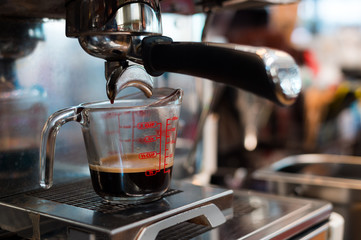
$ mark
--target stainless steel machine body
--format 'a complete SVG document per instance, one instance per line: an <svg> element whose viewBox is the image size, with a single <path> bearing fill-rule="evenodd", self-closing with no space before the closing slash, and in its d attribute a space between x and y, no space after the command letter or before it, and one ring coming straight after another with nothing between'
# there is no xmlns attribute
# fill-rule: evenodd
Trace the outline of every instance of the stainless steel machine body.
<svg viewBox="0 0 361 240"><path fill-rule="evenodd" d="M301 90L301 82L299 70L294 60L286 53L280 51L264 48L251 49L239 46L207 43L175 42L170 38L162 36L162 30L160 8L160 1L156 0L118 1L103 0L89 1L73 0L66 3L66 36L71 37L76 37L84 50L91 55L106 60L105 68L108 96L112 102L118 93L127 83L120 84L115 80L120 78L122 73L116 70L120 68L127 68L130 61L144 65L146 72L153 76L158 76L166 72L174 72L201 77L235 86L249 91L282 105L290 105L294 102ZM135 81L131 80L134 86L143 89L145 84L150 92L152 87L148 83L142 84L141 80ZM223 60L226 64L221 64L219 59ZM252 78L254 82L248 82Z"/></svg>
<svg viewBox="0 0 361 240"><path fill-rule="evenodd" d="M47 191L41 190L31 191L1 199L0 204L0 210L11 218L0 218L0 228L19 233L21 237L69 239L209 239L286 239L298 236L302 236L312 229L324 229L316 234L321 239L327 239L329 235L328 219L332 210L331 205L326 202L287 198L253 192L239 191L235 192L211 187L201 187L183 182L174 182L172 190L167 193L162 200L148 204L138 205L131 205L111 204L102 201L93 191L89 180L82 180L57 186ZM213 227L214 231L209 232Z"/></svg>
<svg viewBox="0 0 361 240"><path fill-rule="evenodd" d="M335 211L343 216L345 220L345 231L344 239L353 239L355 240L360 238L359 230L360 214L359 206L361 199L361 181L359 175L361 165L359 157L351 156L342 156L326 154L306 154L302 155L291 156L280 160L268 167L257 170L254 174L254 179L266 181L266 191L285 196L294 196L303 197L326 200L332 203Z"/></svg>

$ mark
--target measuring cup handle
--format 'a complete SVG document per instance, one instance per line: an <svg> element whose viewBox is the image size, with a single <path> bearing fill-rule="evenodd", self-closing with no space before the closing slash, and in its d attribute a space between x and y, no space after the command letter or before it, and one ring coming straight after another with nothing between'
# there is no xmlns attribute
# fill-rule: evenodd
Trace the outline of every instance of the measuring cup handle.
<svg viewBox="0 0 361 240"><path fill-rule="evenodd" d="M43 128L41 136L40 155L40 186L47 189L51 187L53 183L53 169L54 161L55 147L56 137L59 131L61 126L70 121L81 121L81 113L83 109L82 107L73 107L58 111L51 115L48 119L46 123Z"/></svg>

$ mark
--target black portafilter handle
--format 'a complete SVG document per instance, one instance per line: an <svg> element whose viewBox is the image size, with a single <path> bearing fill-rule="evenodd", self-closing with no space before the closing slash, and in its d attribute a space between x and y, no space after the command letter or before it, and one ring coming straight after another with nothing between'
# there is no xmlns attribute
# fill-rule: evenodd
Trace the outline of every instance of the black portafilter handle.
<svg viewBox="0 0 361 240"><path fill-rule="evenodd" d="M190 75L209 79L217 82L222 83L240 88L270 100L281 105L291 105L296 99L301 90L301 79L299 69L293 58L288 54L284 52L272 49L260 47L254 47L231 44L208 43L202 42L173 42L171 38L162 36L145 37L142 41L142 57L144 66L149 75L158 76L165 72L171 72Z"/></svg>

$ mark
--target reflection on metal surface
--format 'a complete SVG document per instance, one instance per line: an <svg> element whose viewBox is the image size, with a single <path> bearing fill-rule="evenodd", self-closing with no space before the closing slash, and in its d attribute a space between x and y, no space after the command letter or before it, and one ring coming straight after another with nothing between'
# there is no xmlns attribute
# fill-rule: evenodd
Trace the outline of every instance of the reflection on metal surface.
<svg viewBox="0 0 361 240"><path fill-rule="evenodd" d="M360 157L320 154L306 154L302 155L291 156L274 163L269 167L255 171L253 178L266 181L268 191L282 195L290 195L327 200L334 204L334 211L342 215L345 220L345 239L360 239L359 228L358 224L360 220L361 213L358 206L361 200L361 164Z"/></svg>
<svg viewBox="0 0 361 240"><path fill-rule="evenodd" d="M339 188L353 190L361 190L361 175L359 174L361 170L361 157L321 154L305 154L301 155L291 156L276 162L269 167L258 170L254 175L255 178L259 179L276 181L281 183L308 184L323 187ZM317 191L315 193L319 194L321 192Z"/></svg>
<svg viewBox="0 0 361 240"><path fill-rule="evenodd" d="M212 204L207 204L194 209L189 210L178 214L174 216L171 216L165 219L155 223L149 226L143 227L141 231L138 236L141 239L155 239L160 231L161 230L166 229L170 227L175 225L180 222L185 222L196 218L201 216L200 220L192 220L200 222L200 225L208 225L212 228L218 227L222 224L224 224L226 220L224 216L220 211L216 205Z"/></svg>
<svg viewBox="0 0 361 240"><path fill-rule="evenodd" d="M234 209L235 214L233 218L219 228L219 239L288 239L310 227L327 220L330 215L332 207L329 203L318 201L312 201L303 199L289 198L253 192L249 192L235 191L234 203L238 203L247 207L240 208L245 212L238 214L237 206Z"/></svg>
<svg viewBox="0 0 361 240"><path fill-rule="evenodd" d="M106 87L107 91L107 95L110 101L113 102L118 94L123 90L128 87L135 87L141 90L148 98L152 96L153 87L154 85L152 77L146 73L145 69L140 65L129 65L116 67L113 71L107 70L109 65L112 65L108 62L106 62L106 72L110 72L109 76L107 79L107 83Z"/></svg>
<svg viewBox="0 0 361 240"><path fill-rule="evenodd" d="M268 75L273 83L275 87L276 96L279 102L285 105L289 105L295 101L301 91L302 85L301 77L299 68L294 59L288 54L284 52L277 50L268 48L258 47L245 46L241 45L234 45L235 49L243 51L252 52L258 55L263 61Z"/></svg>

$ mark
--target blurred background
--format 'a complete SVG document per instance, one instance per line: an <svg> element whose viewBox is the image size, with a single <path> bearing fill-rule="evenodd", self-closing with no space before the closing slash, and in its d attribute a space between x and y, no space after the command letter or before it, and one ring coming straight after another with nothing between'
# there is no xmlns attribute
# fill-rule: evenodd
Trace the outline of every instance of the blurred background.
<svg viewBox="0 0 361 240"><path fill-rule="evenodd" d="M283 50L291 54L300 66L303 84L303 91L296 103L291 107L286 108L278 106L241 90L225 87L213 107L214 112L219 116L217 154L218 169L212 178L212 182L233 186L253 187L246 181L237 180L237 176L247 176L255 170L270 164L287 156L308 153L323 153L360 156L360 82L361 17L358 11L360 3L356 1L338 1L306 0L296 4L258 9L224 12L215 17L213 22L214 26L207 37L230 43L269 47Z"/></svg>

